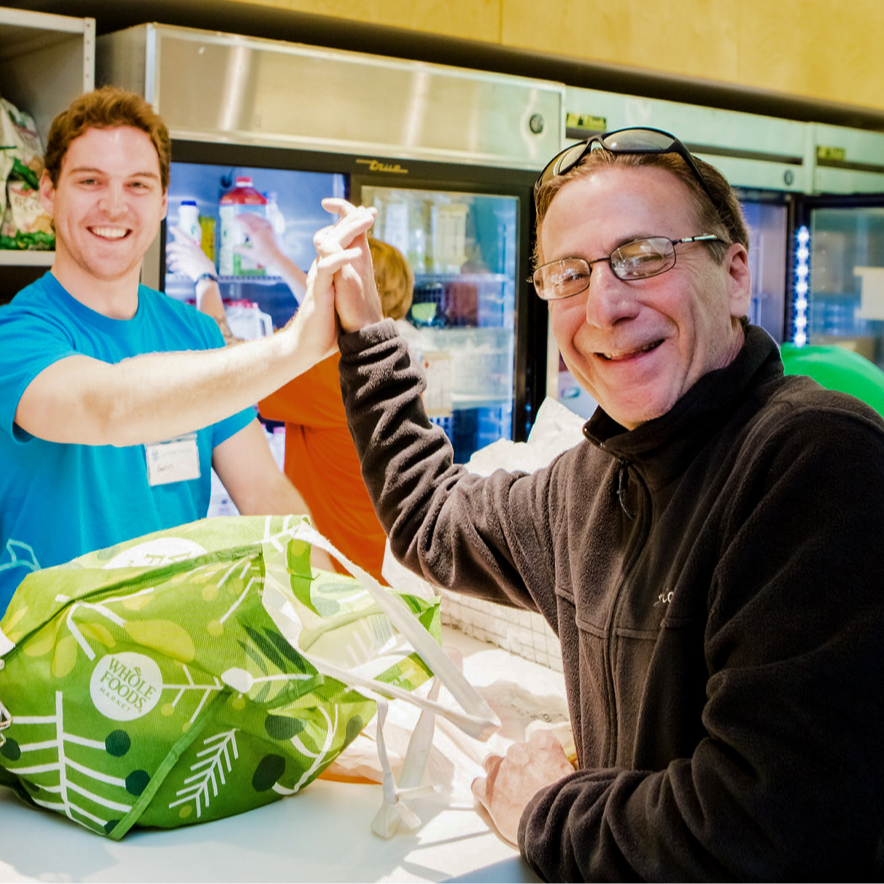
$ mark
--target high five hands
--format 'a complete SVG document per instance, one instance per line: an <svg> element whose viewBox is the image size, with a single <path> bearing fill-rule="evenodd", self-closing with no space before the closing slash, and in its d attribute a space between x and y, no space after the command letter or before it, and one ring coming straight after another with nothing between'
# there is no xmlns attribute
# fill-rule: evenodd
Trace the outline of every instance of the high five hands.
<svg viewBox="0 0 884 884"><path fill-rule="evenodd" d="M375 284L367 235L376 217L377 211L372 207L358 207L340 198L329 198L322 201L322 205L328 211L339 216L337 221L317 232L314 237L317 258L311 271L316 273L314 287L322 286L322 292L317 287L317 297L328 297L330 287L334 293L334 305L342 332L356 331L384 319L381 301ZM330 273L331 285L326 282Z"/></svg>

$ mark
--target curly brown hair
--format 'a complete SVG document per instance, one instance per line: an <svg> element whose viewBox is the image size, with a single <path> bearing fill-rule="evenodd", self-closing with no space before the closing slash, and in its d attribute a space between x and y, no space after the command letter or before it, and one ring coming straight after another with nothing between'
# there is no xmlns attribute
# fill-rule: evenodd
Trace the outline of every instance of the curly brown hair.
<svg viewBox="0 0 884 884"><path fill-rule="evenodd" d="M157 153L163 192L168 189L170 178L171 142L167 127L161 118L144 98L128 90L111 86L105 86L77 97L67 109L55 117L50 128L44 159L45 169L54 187L57 186L63 162L71 143L90 129L129 127L140 129L147 134Z"/></svg>

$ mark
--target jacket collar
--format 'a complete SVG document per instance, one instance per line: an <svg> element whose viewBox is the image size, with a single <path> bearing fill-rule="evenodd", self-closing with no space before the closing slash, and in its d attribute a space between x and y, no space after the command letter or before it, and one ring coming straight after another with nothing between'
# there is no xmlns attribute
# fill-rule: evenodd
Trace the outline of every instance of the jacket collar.
<svg viewBox="0 0 884 884"><path fill-rule="evenodd" d="M667 481L682 470L713 433L722 427L737 411L752 387L783 376L783 366L777 345L763 328L748 325L744 345L733 361L726 367L707 373L665 414L628 432L599 407L583 428L585 438L612 456L636 465L651 484Z"/></svg>

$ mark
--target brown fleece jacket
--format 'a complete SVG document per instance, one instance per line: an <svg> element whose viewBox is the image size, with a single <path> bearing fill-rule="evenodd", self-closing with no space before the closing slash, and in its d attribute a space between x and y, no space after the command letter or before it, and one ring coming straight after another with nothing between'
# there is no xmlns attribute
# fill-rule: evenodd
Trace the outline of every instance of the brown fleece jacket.
<svg viewBox="0 0 884 884"><path fill-rule="evenodd" d="M785 377L775 343L761 329L749 327L745 346L730 366L706 375L667 414L628 433L599 409L585 427L586 440L534 475L499 472L482 479L453 464L445 435L426 421L420 399L422 383L390 321L341 338L340 372L349 422L362 462L364 478L397 558L436 584L494 601L539 610L559 635L580 770L537 794L521 818L520 850L545 880L855 879L881 876L884 813L884 424L877 414L852 397L824 390L806 377Z"/></svg>

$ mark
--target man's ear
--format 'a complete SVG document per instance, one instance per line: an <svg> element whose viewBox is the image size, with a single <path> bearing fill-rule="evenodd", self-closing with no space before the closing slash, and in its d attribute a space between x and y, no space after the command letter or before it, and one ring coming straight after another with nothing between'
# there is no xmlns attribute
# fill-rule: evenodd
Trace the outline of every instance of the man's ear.
<svg viewBox="0 0 884 884"><path fill-rule="evenodd" d="M40 199L43 207L50 216L54 218L54 205L55 189L48 172L44 169L42 172L39 184Z"/></svg>
<svg viewBox="0 0 884 884"><path fill-rule="evenodd" d="M737 319L747 315L751 300L751 279L749 265L748 253L745 247L738 243L734 243L729 248L724 264L728 277L728 297L731 316Z"/></svg>

